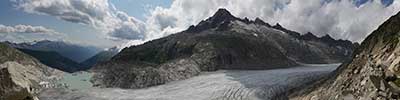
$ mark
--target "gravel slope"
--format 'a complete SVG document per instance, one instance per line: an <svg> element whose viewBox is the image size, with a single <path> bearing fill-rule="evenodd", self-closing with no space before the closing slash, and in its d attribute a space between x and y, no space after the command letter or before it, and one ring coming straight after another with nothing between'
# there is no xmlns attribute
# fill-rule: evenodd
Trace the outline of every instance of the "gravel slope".
<svg viewBox="0 0 400 100"><path fill-rule="evenodd" d="M287 99L285 93L289 90L303 85L318 79L323 76L336 69L339 64L328 64L324 65L306 65L299 67L285 69L265 70L224 70L213 72L202 73L201 75L185 80L173 82L158 86L142 89L128 89L106 88L107 89L94 88L78 90L50 89L43 92L40 96L40 100L254 100L277 99Z"/></svg>

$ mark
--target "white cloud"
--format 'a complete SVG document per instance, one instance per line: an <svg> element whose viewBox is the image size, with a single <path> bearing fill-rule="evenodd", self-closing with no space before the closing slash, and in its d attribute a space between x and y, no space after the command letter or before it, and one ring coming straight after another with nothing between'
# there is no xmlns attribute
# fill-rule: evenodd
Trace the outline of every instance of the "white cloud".
<svg viewBox="0 0 400 100"><path fill-rule="evenodd" d="M38 26L24 25L7 26L0 24L0 33L27 33L44 34L52 35L61 34L51 29L46 28L42 26Z"/></svg>
<svg viewBox="0 0 400 100"><path fill-rule="evenodd" d="M390 6L386 7L380 3L380 0L376 0L366 3L360 7L356 7L351 1L347 0L343 0L339 1L335 0L327 4L315 4L320 0L309 0L307 4L310 4L305 6L304 2L297 1L293 1L285 8L277 12L274 17L276 21L281 23L291 29L302 32L307 32L309 31L320 35L329 34L336 38L347 39L360 42L361 41L374 30L389 17L397 13L400 9L399 1L397 0ZM318 6L311 6L316 5Z"/></svg>
<svg viewBox="0 0 400 100"><path fill-rule="evenodd" d="M9 26L8 26L0 24L0 41L7 41L20 42L24 42L36 40L46 40L44 39L53 40L62 40L65 36L64 34L57 32L51 29L46 28L42 26L21 25Z"/></svg>
<svg viewBox="0 0 400 100"><path fill-rule="evenodd" d="M109 0L10 0L14 2L16 7L25 11L25 12L46 15L54 16L58 18L69 22L78 23L89 25L105 33L106 33L115 38L126 39L144 39L144 23L134 18L129 16L125 13L117 10L114 6L107 1Z"/></svg>
<svg viewBox="0 0 400 100"><path fill-rule="evenodd" d="M235 15L242 18L247 16L251 19L258 17L272 24L279 23L285 27L302 33L311 32L320 36L327 34L331 35L335 38L345 39L360 42L370 33L389 17L400 10L400 0L395 0L392 5L386 7L380 3L380 0L374 0L366 3L358 7L354 5L353 1L349 0L245 0L247 1L239 0L174 0L170 7L156 7L150 10L147 16L147 20L143 21L138 20L115 8L113 4L110 4L108 0L11 0L15 2L17 7L27 12L32 13L54 16L62 20L89 25L97 29L101 30L109 35L111 39L123 39L126 41L145 41L155 39L187 29L191 25L196 24L212 15L219 8L226 8Z"/></svg>
<svg viewBox="0 0 400 100"><path fill-rule="evenodd" d="M147 41L141 40L129 40L124 43L120 45L116 46L116 50L117 49L120 51L125 48L128 47L138 45L140 45L146 42Z"/></svg>
<svg viewBox="0 0 400 100"><path fill-rule="evenodd" d="M226 8L231 11L234 15L241 17L248 17L252 19L259 17L267 22L274 24L279 23L285 27L302 33L311 32L320 36L327 34L331 34L334 38L347 39L359 42L361 41L384 21L389 17L396 13L400 10L400 0L395 0L393 4L387 7L381 4L380 0L376 0L366 3L359 7L355 6L353 2L349 0L332 0L329 2L322 0L245 0L247 1L239 0L174 0L173 4L168 8L156 7L151 13L148 18L147 22L148 37L153 37L157 38L186 29L190 25L196 24L202 20L210 16L219 8Z"/></svg>

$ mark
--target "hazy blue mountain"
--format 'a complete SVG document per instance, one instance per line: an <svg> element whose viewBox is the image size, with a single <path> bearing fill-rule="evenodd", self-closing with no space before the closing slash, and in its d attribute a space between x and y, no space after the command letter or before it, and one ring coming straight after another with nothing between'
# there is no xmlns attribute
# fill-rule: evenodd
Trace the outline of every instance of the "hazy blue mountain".
<svg viewBox="0 0 400 100"><path fill-rule="evenodd" d="M68 58L76 62L82 62L87 59L93 56L98 53L102 49L96 47L79 45L60 41L56 41L42 40L44 41L40 41L29 43L18 43L4 42L15 48L24 49L34 50L39 51L53 51L58 53L63 56Z"/></svg>
<svg viewBox="0 0 400 100"><path fill-rule="evenodd" d="M41 51L26 49L18 49L21 51L36 58L37 59L42 63L50 67L61 70L66 72L70 72L70 73L82 70L86 69L83 66L76 62L71 60L71 59L65 57L56 52L52 51Z"/></svg>
<svg viewBox="0 0 400 100"><path fill-rule="evenodd" d="M100 63L102 63L108 61L120 51L116 48L110 48L110 49L102 51L98 53L94 56L88 59L81 63L81 64L87 68L89 68L94 65Z"/></svg>

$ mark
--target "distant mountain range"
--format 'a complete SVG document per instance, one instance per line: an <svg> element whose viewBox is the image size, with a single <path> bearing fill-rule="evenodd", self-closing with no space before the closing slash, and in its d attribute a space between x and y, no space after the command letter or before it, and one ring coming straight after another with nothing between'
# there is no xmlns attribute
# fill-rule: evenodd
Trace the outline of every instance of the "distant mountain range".
<svg viewBox="0 0 400 100"><path fill-rule="evenodd" d="M325 63L338 63L350 60L353 51L358 45L346 40L336 40L328 35L322 37L318 37L310 33L304 35L287 29L278 24L272 26L258 18L254 20L244 19L237 18L225 9L220 9L211 17L202 21L197 25L190 26L187 30L162 38L150 41L141 45L133 46L124 49L110 60L104 63L96 65L92 70L96 73L92 79L95 85L102 87L140 88L162 84L172 81L186 79L197 75L202 71L213 71L221 69L237 69L252 70L291 67L306 63L318 64Z"/></svg>
<svg viewBox="0 0 400 100"><path fill-rule="evenodd" d="M72 60L79 63L84 61L95 55L99 52L101 51L101 49L96 47L79 45L65 42L61 41L56 41L42 40L44 41L40 41L28 43L19 43L3 42L15 48L24 49L34 50L39 51L53 51L59 53L59 54Z"/></svg>
<svg viewBox="0 0 400 100"><path fill-rule="evenodd" d="M81 65L86 67L89 68L95 65L96 64L105 62L111 60L112 57L119 53L119 49L115 47L114 48L110 48L106 50L100 52L88 59L81 63Z"/></svg>
<svg viewBox="0 0 400 100"><path fill-rule="evenodd" d="M2 42L4 43L34 57L44 64L53 68L55 68L63 71L72 73L73 72L85 70L89 69L93 64L97 63L97 60L92 60L95 59L102 59L98 61L107 60L113 56L114 55L103 55L104 50L99 54L98 54L101 50L98 48L89 46L85 46L58 41L53 41L43 40L45 41L40 41L28 43L20 43ZM86 60L90 60L89 64ZM104 56L98 56L98 55L102 55ZM106 57L104 58L99 58L101 57Z"/></svg>
<svg viewBox="0 0 400 100"><path fill-rule="evenodd" d="M31 56L32 56L37 59L42 63L46 65L63 71L72 73L73 72L79 71L84 69L83 66L76 62L71 60L70 59L63 56L56 52L52 51L41 51L25 49L18 49L21 51Z"/></svg>

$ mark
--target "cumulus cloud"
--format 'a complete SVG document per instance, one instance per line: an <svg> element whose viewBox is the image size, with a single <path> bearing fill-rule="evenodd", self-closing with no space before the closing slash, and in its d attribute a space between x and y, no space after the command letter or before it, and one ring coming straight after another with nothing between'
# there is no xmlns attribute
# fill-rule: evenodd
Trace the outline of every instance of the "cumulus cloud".
<svg viewBox="0 0 400 100"><path fill-rule="evenodd" d="M11 0L16 3L16 7L30 13L40 14L53 16L66 21L88 25L100 30L109 35L111 39L123 39L132 43L140 43L137 41L145 41L155 39L187 29L191 25L196 24L212 15L219 8L225 8L229 10L235 15L242 18L247 17L251 19L258 17L272 24L279 23L289 29L303 33L311 32L319 36L328 34L337 39L345 39L360 42L370 33L389 17L400 10L400 1L396 0L382 3L381 0L356 0L245 0L174 0L170 7L157 7L150 9L145 21L141 21L117 9L107 0Z"/></svg>
<svg viewBox="0 0 400 100"><path fill-rule="evenodd" d="M47 34L52 35L61 34L51 29L46 28L42 26L38 26L24 25L7 26L0 24L0 33L30 33L43 34Z"/></svg>
<svg viewBox="0 0 400 100"><path fill-rule="evenodd" d="M64 34L62 34L51 29L46 28L42 26L21 25L9 26L8 26L0 24L0 41L4 41L23 42L37 40L51 39L56 40L61 40L65 37Z"/></svg>
<svg viewBox="0 0 400 100"><path fill-rule="evenodd" d="M78 23L82 24L89 25L103 32L108 34L113 37L111 38L129 39L127 40L144 39L144 23L134 18L129 16L125 13L118 10L111 4L106 0L10 0L14 2L16 7L25 11L25 12L37 14L54 16L59 19L64 20L69 22Z"/></svg>
<svg viewBox="0 0 400 100"><path fill-rule="evenodd" d="M190 25L195 24L210 16L219 8L226 8L231 11L234 15L241 17L248 17L252 19L258 17L272 24L279 23L285 27L302 33L311 32L319 36L329 34L337 39L346 39L358 42L360 42L370 33L378 27L381 23L394 14L400 11L400 1L396 0L390 5L381 3L381 0L372 0L361 4L356 0L245 0L247 1L239 0L175 0L170 7L166 8L160 7L155 8L148 17L147 24L148 35L151 37L161 37L172 33L181 31L185 29Z"/></svg>

